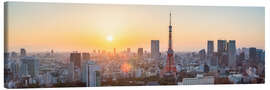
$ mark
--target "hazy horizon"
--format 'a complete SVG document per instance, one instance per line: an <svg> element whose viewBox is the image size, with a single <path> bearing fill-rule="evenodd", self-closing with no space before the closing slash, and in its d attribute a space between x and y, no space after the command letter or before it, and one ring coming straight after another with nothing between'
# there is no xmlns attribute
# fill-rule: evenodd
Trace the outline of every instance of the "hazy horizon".
<svg viewBox="0 0 270 90"><path fill-rule="evenodd" d="M15 2L8 2L7 21L7 33L5 45L7 45L9 51L18 51L23 48L30 52L48 51L52 49L56 51L91 51L94 49L102 49L113 50L113 48L123 49L130 48L134 51L138 48L143 48L149 51L150 50L151 40L160 40L160 51L165 52L168 47L168 37L169 15L170 11L172 12L173 34L173 49L178 52L198 51L198 50L207 48L207 40L214 40L214 47L216 52L218 38L219 39L232 40L236 40L236 48L249 47L254 47L262 49L265 49L265 14L264 7L235 7L213 6L170 6L148 5L127 5L95 4L84 4L38 3Z"/></svg>

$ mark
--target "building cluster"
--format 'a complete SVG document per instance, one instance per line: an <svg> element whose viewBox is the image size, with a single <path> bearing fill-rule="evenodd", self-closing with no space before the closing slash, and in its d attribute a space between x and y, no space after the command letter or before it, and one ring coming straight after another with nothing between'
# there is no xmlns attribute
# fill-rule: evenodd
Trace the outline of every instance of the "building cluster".
<svg viewBox="0 0 270 90"><path fill-rule="evenodd" d="M10 52L12 53L6 52L4 54L4 63L5 67L4 68L4 77L5 87L10 88L34 87L39 87L72 86L87 86L91 87L96 86L100 86L100 79L101 81L100 72L100 66L96 65L94 61L90 60L90 54L88 53L83 53L73 52L69 54L70 53L58 53L56 54L52 49L51 52L33 53L26 53L26 49L22 48L19 54L15 52Z"/></svg>
<svg viewBox="0 0 270 90"><path fill-rule="evenodd" d="M76 51L69 53L56 53L52 50L49 52L37 53L27 53L24 48L21 49L19 55L15 52L4 52L4 77L5 87L9 88L32 87L69 87L76 86L74 87L82 86L90 87L101 86L116 86L147 85L177 85L212 84L248 83L264 83L265 73L265 51L262 49L258 49L254 47L246 48L237 48L235 40L217 40L217 48L215 52L215 45L213 40L207 40L207 49L202 49L195 52L174 52L172 45L172 36L171 13L170 16L168 48L167 52L160 52L159 40L151 40L151 48L149 53L143 48L138 48L133 53L130 47L125 49L117 51L117 48L113 48L112 53L105 50L94 50L91 52L80 52Z"/></svg>

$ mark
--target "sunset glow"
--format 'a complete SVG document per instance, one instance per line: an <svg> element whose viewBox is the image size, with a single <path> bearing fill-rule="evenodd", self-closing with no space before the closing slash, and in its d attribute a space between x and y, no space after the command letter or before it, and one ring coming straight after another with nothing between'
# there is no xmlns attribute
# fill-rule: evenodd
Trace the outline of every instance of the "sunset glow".
<svg viewBox="0 0 270 90"><path fill-rule="evenodd" d="M198 6L194 7L184 6L154 6L118 5L72 5L37 3L33 4L29 3L9 3L8 21L9 23L7 27L8 30L7 41L9 51L16 51L23 47L28 49L30 51L46 51L50 48L59 51L70 51L77 50L86 51L94 49L102 49L111 50L114 48L143 48L148 51L150 50L150 40L160 40L160 49L163 53L167 50L168 44L168 31L169 19L168 15L171 10L172 12L173 36L173 48L177 51L192 51L199 50L206 47L206 40L214 40L216 46L216 40L220 39L237 40L237 47L252 46L260 48L264 48L264 8L258 7L208 7Z"/></svg>
<svg viewBox="0 0 270 90"><path fill-rule="evenodd" d="M126 63L123 63L121 66L121 70L124 72L130 72L131 68L132 68L130 64Z"/></svg>
<svg viewBox="0 0 270 90"><path fill-rule="evenodd" d="M110 36L107 36L107 40L110 42L114 41L113 40L113 38L110 34Z"/></svg>

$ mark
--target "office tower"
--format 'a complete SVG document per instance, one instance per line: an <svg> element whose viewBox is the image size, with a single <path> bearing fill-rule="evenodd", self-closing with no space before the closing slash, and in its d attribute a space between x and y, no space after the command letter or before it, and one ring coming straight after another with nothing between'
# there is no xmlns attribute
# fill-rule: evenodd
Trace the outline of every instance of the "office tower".
<svg viewBox="0 0 270 90"><path fill-rule="evenodd" d="M214 52L214 41L210 40L208 40L207 45L207 54L208 56L212 56Z"/></svg>
<svg viewBox="0 0 270 90"><path fill-rule="evenodd" d="M242 48L242 53L243 51L245 55L244 59L245 57L245 60L248 60L249 58L249 48L244 48L246 47Z"/></svg>
<svg viewBox="0 0 270 90"><path fill-rule="evenodd" d="M83 53L82 54L82 61L86 61L90 60L90 53L86 52L85 52Z"/></svg>
<svg viewBox="0 0 270 90"><path fill-rule="evenodd" d="M264 50L260 49L256 49L256 54L257 58L255 59L259 60L259 61L264 63L265 56L264 53L265 53Z"/></svg>
<svg viewBox="0 0 270 90"><path fill-rule="evenodd" d="M217 52L220 54L224 52L226 52L226 47L227 49L226 45L227 47L227 41L225 40L218 40L218 43Z"/></svg>
<svg viewBox="0 0 270 90"><path fill-rule="evenodd" d="M86 67L85 66L86 70L86 74L85 72L86 76L85 74L86 78L86 85L87 87L91 87L100 86L100 80L101 80L100 76L101 78L100 73L100 67L99 66L95 64L96 63L92 61L88 61Z"/></svg>
<svg viewBox="0 0 270 90"><path fill-rule="evenodd" d="M21 58L22 57L26 56L26 50L23 48L21 48L20 53Z"/></svg>
<svg viewBox="0 0 270 90"><path fill-rule="evenodd" d="M127 48L127 53L131 53L131 49L129 48Z"/></svg>
<svg viewBox="0 0 270 90"><path fill-rule="evenodd" d="M255 47L251 47L250 49L249 47L249 60L251 61L255 61L256 59L256 48Z"/></svg>
<svg viewBox="0 0 270 90"><path fill-rule="evenodd" d="M138 48L138 57L142 57L143 55L143 48Z"/></svg>
<svg viewBox="0 0 270 90"><path fill-rule="evenodd" d="M246 60L245 58L245 54L242 50L242 53L241 51L237 60L237 66L242 66L242 62Z"/></svg>
<svg viewBox="0 0 270 90"><path fill-rule="evenodd" d="M151 40L151 57L154 58L158 58L160 56L159 45L159 40Z"/></svg>
<svg viewBox="0 0 270 90"><path fill-rule="evenodd" d="M4 52L4 68L5 70L8 66L9 60L9 53L8 52Z"/></svg>
<svg viewBox="0 0 270 90"><path fill-rule="evenodd" d="M227 46L226 48L227 44L227 41L225 40L218 40L217 55L218 53L218 62L219 66L223 66L227 65L226 63L227 61L227 57L226 59L227 55L227 51L226 50Z"/></svg>
<svg viewBox="0 0 270 90"><path fill-rule="evenodd" d="M101 52L102 55L106 54L106 52L107 51L103 50Z"/></svg>
<svg viewBox="0 0 270 90"><path fill-rule="evenodd" d="M86 73L85 75L86 71L86 68L85 68L88 62L89 60L90 62L90 53L86 52L85 52L83 53L82 54L82 62L81 66L82 64L81 71L81 77L82 81L81 79L82 82L86 82L86 75L85 77Z"/></svg>
<svg viewBox="0 0 270 90"><path fill-rule="evenodd" d="M169 45L167 53L167 57L166 64L164 69L165 71L164 72L165 74L164 75L168 76L172 76L170 75L174 76L175 79L176 75L176 68L174 58L174 52L172 46L172 31L171 18L171 14L170 12L170 16L169 29Z"/></svg>
<svg viewBox="0 0 270 90"><path fill-rule="evenodd" d="M224 52L219 56L218 60L219 58L219 66L223 68L227 67L228 65L228 61L229 57L228 59L228 53Z"/></svg>
<svg viewBox="0 0 270 90"><path fill-rule="evenodd" d="M53 48L50 53L51 56L54 56L54 53Z"/></svg>
<svg viewBox="0 0 270 90"><path fill-rule="evenodd" d="M210 65L213 66L217 66L218 64L218 56L217 52L214 52L212 57L210 59Z"/></svg>
<svg viewBox="0 0 270 90"><path fill-rule="evenodd" d="M75 77L74 72L74 67L75 69L74 64L73 62L70 62L68 66L68 78L69 76L68 81L70 82L74 81L75 78L74 75Z"/></svg>
<svg viewBox="0 0 270 90"><path fill-rule="evenodd" d="M10 66L10 70L12 73L12 78L13 80L17 79L17 77L19 74L19 68L20 68L18 64L17 65L16 61L11 61Z"/></svg>
<svg viewBox="0 0 270 90"><path fill-rule="evenodd" d="M228 60L229 64L229 67L234 68L236 68L236 44L235 40L229 40L227 51L228 51L228 56L229 60L228 58L229 62Z"/></svg>
<svg viewBox="0 0 270 90"><path fill-rule="evenodd" d="M20 60L21 62L21 66L20 70L21 68L20 72L21 70L21 75L31 75L31 77L37 77L39 74L39 70L40 62L37 58L28 56L24 57L23 56Z"/></svg>
<svg viewBox="0 0 270 90"><path fill-rule="evenodd" d="M83 79L81 81L85 83L86 83L87 78L86 80L87 73L87 69L88 61L84 62L86 63L82 63L82 75L81 73L82 77L81 79Z"/></svg>
<svg viewBox="0 0 270 90"><path fill-rule="evenodd" d="M204 61L206 58L206 54L205 49L203 49L199 51L200 59L202 62L202 63L206 63Z"/></svg>
<svg viewBox="0 0 270 90"><path fill-rule="evenodd" d="M113 55L116 56L116 48L114 48Z"/></svg>
<svg viewBox="0 0 270 90"><path fill-rule="evenodd" d="M72 52L70 55L70 62L74 62L73 63L75 67L76 69L76 67L79 68L81 67L81 53L74 51L76 52Z"/></svg>
<svg viewBox="0 0 270 90"><path fill-rule="evenodd" d="M98 50L98 54L101 54L101 52L102 51Z"/></svg>
<svg viewBox="0 0 270 90"><path fill-rule="evenodd" d="M19 56L18 55L16 52L11 52L11 58L15 58Z"/></svg>

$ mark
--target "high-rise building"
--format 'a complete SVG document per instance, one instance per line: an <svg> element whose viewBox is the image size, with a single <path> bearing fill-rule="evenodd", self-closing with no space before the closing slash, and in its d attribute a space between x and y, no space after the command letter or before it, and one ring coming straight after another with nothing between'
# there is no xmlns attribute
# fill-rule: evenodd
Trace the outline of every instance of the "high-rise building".
<svg viewBox="0 0 270 90"><path fill-rule="evenodd" d="M226 45L227 47L227 41L225 40L218 40L218 43L217 52L220 54L224 52L226 52L226 47L227 49Z"/></svg>
<svg viewBox="0 0 270 90"><path fill-rule="evenodd" d="M131 53L131 48L127 48L127 53Z"/></svg>
<svg viewBox="0 0 270 90"><path fill-rule="evenodd" d="M21 48L20 53L21 58L22 57L26 56L26 50L23 48Z"/></svg>
<svg viewBox="0 0 270 90"><path fill-rule="evenodd" d="M264 62L265 56L264 54L265 54L264 50L260 49L256 49L256 52L257 60L259 60L259 61L264 63L265 61Z"/></svg>
<svg viewBox="0 0 270 90"><path fill-rule="evenodd" d="M218 64L218 56L217 52L214 52L213 56L210 58L210 65L213 66L217 66Z"/></svg>
<svg viewBox="0 0 270 90"><path fill-rule="evenodd" d="M255 47L251 47L250 49L249 47L249 60L251 61L255 61L256 59L256 48Z"/></svg>
<svg viewBox="0 0 270 90"><path fill-rule="evenodd" d="M79 68L81 67L81 53L74 51L76 52L72 52L70 55L70 62L73 62L75 67L76 69L76 67Z"/></svg>
<svg viewBox="0 0 270 90"><path fill-rule="evenodd" d="M242 62L246 60L245 57L245 53L242 51L239 55L238 59L237 60L237 66L242 66Z"/></svg>
<svg viewBox="0 0 270 90"><path fill-rule="evenodd" d="M116 56L116 48L114 48L113 55Z"/></svg>
<svg viewBox="0 0 270 90"><path fill-rule="evenodd" d="M19 55L17 53L13 51L12 53L11 51L11 57L14 58L15 58Z"/></svg>
<svg viewBox="0 0 270 90"><path fill-rule="evenodd" d="M86 67L85 66L86 70L86 73L83 74L87 74L83 76L86 76L86 85L87 87L91 87L100 86L101 79L100 76L101 78L100 73L100 67L97 65L92 61L88 61Z"/></svg>
<svg viewBox="0 0 270 90"><path fill-rule="evenodd" d="M84 52L83 54L82 52L82 61L86 61L90 60L90 54L88 52Z"/></svg>
<svg viewBox="0 0 270 90"><path fill-rule="evenodd" d="M226 65L227 59L227 50L226 52L227 48L226 50L227 46L227 41L225 40L218 40L217 55L218 53L218 62L219 66L226 66L227 64Z"/></svg>
<svg viewBox="0 0 270 90"><path fill-rule="evenodd" d="M40 63L38 59L34 57L26 56L27 57L23 57L20 59L21 63L21 64L20 68L21 66L20 70L21 68L20 72L21 70L21 75L31 75L31 77L37 77L39 75L39 71Z"/></svg>
<svg viewBox="0 0 270 90"><path fill-rule="evenodd" d="M228 51L228 57L229 67L234 68L236 67L236 44L235 40L229 40L227 51Z"/></svg>
<svg viewBox="0 0 270 90"><path fill-rule="evenodd" d="M50 53L51 56L54 56L54 53L53 48Z"/></svg>
<svg viewBox="0 0 270 90"><path fill-rule="evenodd" d="M199 51L200 59L203 64L204 62L204 61L206 58L206 54L205 49L203 49Z"/></svg>
<svg viewBox="0 0 270 90"><path fill-rule="evenodd" d="M224 52L222 53L221 54L218 59L219 59L219 66L222 67L227 67L228 65L229 60L228 62L229 58L228 57L228 53Z"/></svg>
<svg viewBox="0 0 270 90"><path fill-rule="evenodd" d="M158 58L160 56L159 45L159 40L151 40L151 57L154 58Z"/></svg>
<svg viewBox="0 0 270 90"><path fill-rule="evenodd" d="M207 55L209 56L213 56L214 52L214 41L210 40L208 40L207 45Z"/></svg>
<svg viewBox="0 0 270 90"><path fill-rule="evenodd" d="M8 52L4 52L4 68L6 69L8 65L9 60L9 56L10 57Z"/></svg>
<svg viewBox="0 0 270 90"><path fill-rule="evenodd" d="M75 80L75 75L74 71L75 71L74 67L74 63L72 62L71 61L68 65L68 78L69 76L68 81L71 82Z"/></svg>
<svg viewBox="0 0 270 90"><path fill-rule="evenodd" d="M142 57L143 55L143 48L138 48L138 57Z"/></svg>

